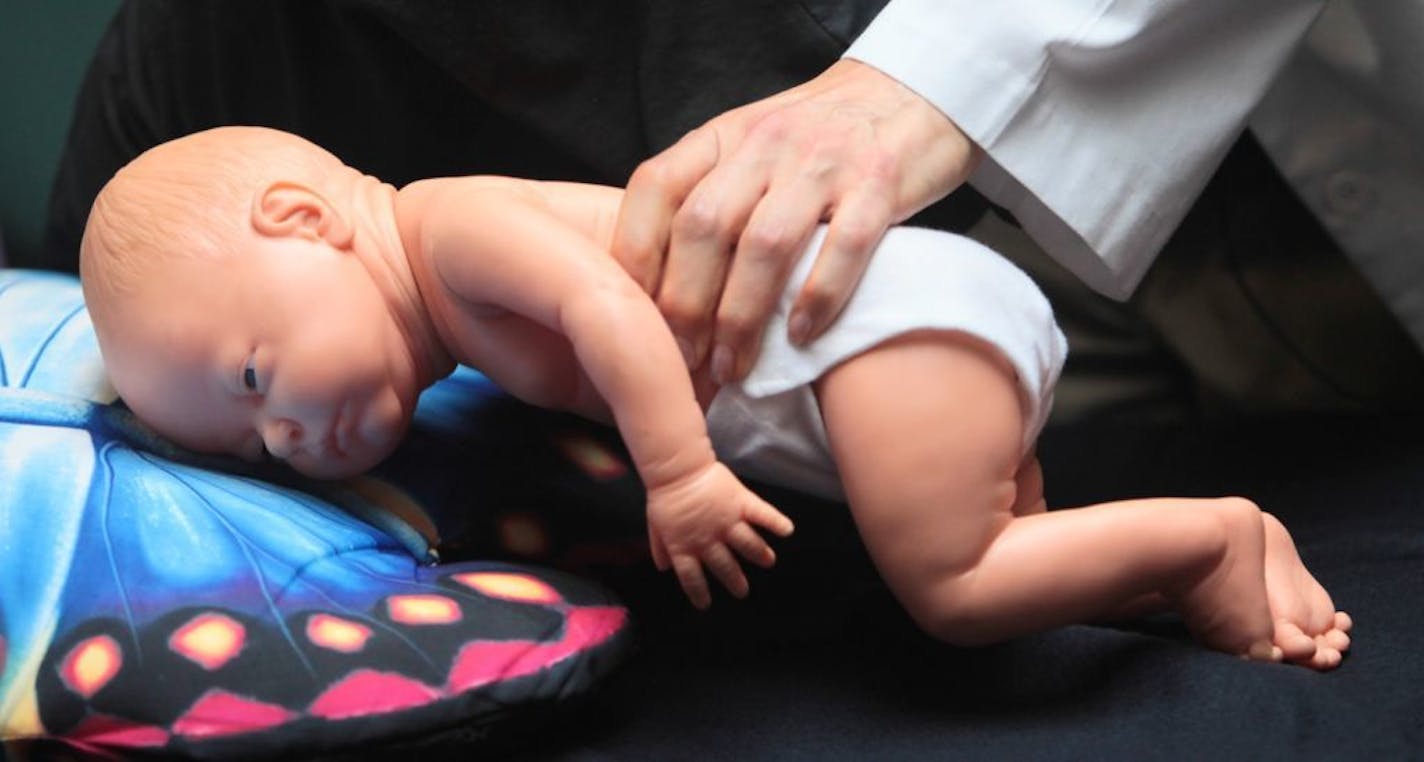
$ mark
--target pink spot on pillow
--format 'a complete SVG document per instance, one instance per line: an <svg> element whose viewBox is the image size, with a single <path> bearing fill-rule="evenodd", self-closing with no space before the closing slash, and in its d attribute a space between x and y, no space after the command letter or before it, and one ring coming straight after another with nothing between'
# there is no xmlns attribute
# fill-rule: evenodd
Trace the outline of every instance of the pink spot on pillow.
<svg viewBox="0 0 1424 762"><path fill-rule="evenodd" d="M352 672L322 693L309 708L310 714L328 719L339 719L392 712L433 702L442 696L438 690L416 680L390 672L380 672L368 669L361 669Z"/></svg>
<svg viewBox="0 0 1424 762"><path fill-rule="evenodd" d="M191 738L209 738L263 730L288 722L296 716L293 712L279 705L253 700L219 689L211 689L190 707L172 726L174 733Z"/></svg>
<svg viewBox="0 0 1424 762"><path fill-rule="evenodd" d="M460 649L450 673L447 690L453 694L475 689L485 685L534 673L552 666L575 654L596 646L607 640L620 630L626 620L627 612L620 607L579 607L569 611L562 639L548 643L521 640L509 641L472 641Z"/></svg>

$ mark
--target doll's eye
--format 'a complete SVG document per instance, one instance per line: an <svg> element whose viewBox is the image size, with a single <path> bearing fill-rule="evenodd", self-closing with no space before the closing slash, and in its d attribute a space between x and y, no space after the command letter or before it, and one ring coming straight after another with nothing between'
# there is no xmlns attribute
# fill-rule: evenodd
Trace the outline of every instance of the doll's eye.
<svg viewBox="0 0 1424 762"><path fill-rule="evenodd" d="M242 376L243 385L248 391L257 392L258 386L257 374L254 363L254 360L250 358L247 362L243 369Z"/></svg>

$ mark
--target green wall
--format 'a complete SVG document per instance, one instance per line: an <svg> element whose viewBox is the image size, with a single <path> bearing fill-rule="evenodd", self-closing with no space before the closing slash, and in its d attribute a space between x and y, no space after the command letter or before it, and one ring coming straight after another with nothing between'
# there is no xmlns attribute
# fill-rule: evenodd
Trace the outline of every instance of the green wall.
<svg viewBox="0 0 1424 762"><path fill-rule="evenodd" d="M118 0L0 0L0 226L11 261L21 252L34 252L40 246L49 192L55 166L66 133L75 95L92 50L104 27L118 5Z"/></svg>

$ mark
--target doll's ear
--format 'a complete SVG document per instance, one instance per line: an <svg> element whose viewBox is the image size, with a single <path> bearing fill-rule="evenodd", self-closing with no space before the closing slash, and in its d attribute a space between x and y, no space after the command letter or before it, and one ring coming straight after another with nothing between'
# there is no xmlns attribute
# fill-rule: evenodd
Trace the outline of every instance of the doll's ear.
<svg viewBox="0 0 1424 762"><path fill-rule="evenodd" d="M348 221L318 192L303 184L286 181L277 181L264 186L255 194L251 212L252 224L262 234L275 237L297 236L313 240L324 240L339 249L349 248L354 236L354 230Z"/></svg>

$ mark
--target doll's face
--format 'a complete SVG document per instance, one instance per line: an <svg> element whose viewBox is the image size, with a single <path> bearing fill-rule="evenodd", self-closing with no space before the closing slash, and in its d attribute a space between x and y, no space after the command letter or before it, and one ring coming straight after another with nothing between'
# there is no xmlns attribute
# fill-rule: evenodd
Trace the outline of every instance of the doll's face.
<svg viewBox="0 0 1424 762"><path fill-rule="evenodd" d="M135 296L140 308L119 310L114 325L106 326L105 359L115 388L140 418L175 442L198 451L228 453L255 460L266 451L310 477L332 478L358 474L377 463L394 449L407 428L419 390L410 353L385 302L356 257L316 241L255 236L247 252L214 260L174 257L156 267Z"/></svg>

